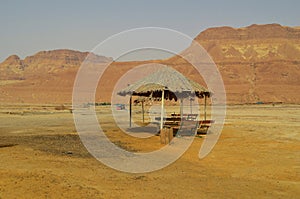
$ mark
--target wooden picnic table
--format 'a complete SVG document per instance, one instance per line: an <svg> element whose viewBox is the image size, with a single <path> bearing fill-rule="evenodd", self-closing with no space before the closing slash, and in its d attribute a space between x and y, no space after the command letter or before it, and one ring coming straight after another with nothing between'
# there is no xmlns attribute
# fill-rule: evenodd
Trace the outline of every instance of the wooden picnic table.
<svg viewBox="0 0 300 199"><path fill-rule="evenodd" d="M199 114L183 114L182 118L180 114L178 114L172 113L171 116L162 118L165 120L163 121L174 121L189 120L196 120L196 119L198 115ZM161 117L155 117L155 121L156 120L160 121L161 119Z"/></svg>
<svg viewBox="0 0 300 199"><path fill-rule="evenodd" d="M197 128L197 133L204 134L202 133L206 134L208 130L208 128L216 121L212 120L200 120L196 121L186 120L176 125L169 125L165 126L168 128L172 128L174 136L176 134L179 129L184 128L190 129L192 130L196 128Z"/></svg>
<svg viewBox="0 0 300 199"><path fill-rule="evenodd" d="M163 120L166 121L181 121L181 117L164 117ZM155 117L155 120L160 121L161 119L161 117Z"/></svg>
<svg viewBox="0 0 300 199"><path fill-rule="evenodd" d="M172 130L174 135L175 135L178 130L183 128L187 129L191 129L192 132L193 130L193 129L197 128L197 133L199 129L199 132L206 133L211 124L215 122L214 120L196 120L196 119L198 116L198 114L184 114L182 118L180 114L172 113L171 116L162 118L164 121L163 128L166 128ZM156 123L160 124L161 118L162 117L155 117L155 120L159 122Z"/></svg>
<svg viewBox="0 0 300 199"><path fill-rule="evenodd" d="M191 117L195 118L199 115L197 114L183 114L183 118L187 118ZM181 117L181 114L172 113L171 116L174 117Z"/></svg>

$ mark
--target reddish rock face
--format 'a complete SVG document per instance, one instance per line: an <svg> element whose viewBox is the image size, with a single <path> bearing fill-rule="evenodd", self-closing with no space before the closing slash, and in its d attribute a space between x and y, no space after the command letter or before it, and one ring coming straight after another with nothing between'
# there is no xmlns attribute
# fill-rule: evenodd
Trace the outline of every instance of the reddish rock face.
<svg viewBox="0 0 300 199"><path fill-rule="evenodd" d="M217 65L222 75L226 87L228 103L245 103L268 102L300 103L299 99L300 95L297 91L300 87L300 28L284 27L278 24L269 24L267 25L252 25L248 27L235 29L230 27L209 28L200 34L194 39L206 49ZM180 58L175 57L170 60L172 62L181 62Z"/></svg>
<svg viewBox="0 0 300 199"><path fill-rule="evenodd" d="M278 60L293 61L300 61L300 29L296 28L284 27L277 24L271 24L269 25L252 25L248 27L236 29L229 27L211 28L199 34L195 39L197 41L203 45L208 51L214 59L215 62L236 61L251 61L255 62L264 61L274 61Z"/></svg>
<svg viewBox="0 0 300 199"><path fill-rule="evenodd" d="M204 31L194 39L203 46L211 56L217 65L222 75L227 93L228 103L245 103L268 102L300 103L300 56L300 28L284 27L278 24L269 24L267 25L252 25L248 27L235 29L230 27L211 28ZM54 50L52 51L43 51L22 60L17 55L12 55L0 64L0 91L1 95L0 102L49 103L70 103L72 98L72 89L75 77L78 69L88 54L87 52L83 52L68 50ZM114 62L105 73L99 84L99 91L96 97L97 101L110 101L111 92L119 78L127 71L137 65L144 63L156 62L169 65L180 71L185 75L201 83L201 78L187 62L179 57L175 56L166 60L162 60L137 62ZM111 59L101 56L93 55L93 64L99 64L112 61Z"/></svg>

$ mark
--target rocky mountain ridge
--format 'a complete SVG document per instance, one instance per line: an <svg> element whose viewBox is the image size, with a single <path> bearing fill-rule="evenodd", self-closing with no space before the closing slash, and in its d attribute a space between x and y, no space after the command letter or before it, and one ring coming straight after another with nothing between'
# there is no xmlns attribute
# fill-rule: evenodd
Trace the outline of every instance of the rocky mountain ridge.
<svg viewBox="0 0 300 199"><path fill-rule="evenodd" d="M300 28L285 27L278 24L269 24L265 25L253 25L243 28L220 27L207 29L198 35L194 40L203 46L213 59L221 73L223 78L227 95L227 102L236 104L266 102L300 103L300 95L298 91L300 87ZM43 51L22 60L17 55L12 55L0 64L0 92L2 96L0 101L4 102L53 103L71 103L72 89L77 70L89 52L83 52L67 50L55 50L53 51ZM100 82L102 93L97 99L99 101L110 101L109 97L116 81L127 71L139 64L154 62L169 65L180 71L185 75L197 81L201 82L197 75L187 62L178 56L174 56L166 60L147 61L139 62L113 62ZM94 64L110 62L112 59L97 55L93 55Z"/></svg>

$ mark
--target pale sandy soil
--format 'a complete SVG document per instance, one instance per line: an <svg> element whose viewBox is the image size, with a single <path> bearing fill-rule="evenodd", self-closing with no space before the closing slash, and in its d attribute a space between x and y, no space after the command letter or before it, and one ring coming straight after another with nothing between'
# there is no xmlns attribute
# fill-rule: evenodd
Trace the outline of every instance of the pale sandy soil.
<svg viewBox="0 0 300 199"><path fill-rule="evenodd" d="M299 198L300 192L300 105L266 105L232 106L228 107L226 122L220 139L211 153L203 159L198 159L198 152L204 138L196 138L187 152L173 164L161 170L149 173L139 174L132 174L120 172L112 169L95 160L85 149L78 138L71 113L67 110L59 111L50 106L28 106L24 107L1 105L0 110L0 198ZM158 135L148 139L133 139L120 133L119 129L109 119L101 125L105 126L105 131L112 141L129 150L136 151L145 151L154 150L161 147ZM106 114L98 114L99 118L106 118Z"/></svg>

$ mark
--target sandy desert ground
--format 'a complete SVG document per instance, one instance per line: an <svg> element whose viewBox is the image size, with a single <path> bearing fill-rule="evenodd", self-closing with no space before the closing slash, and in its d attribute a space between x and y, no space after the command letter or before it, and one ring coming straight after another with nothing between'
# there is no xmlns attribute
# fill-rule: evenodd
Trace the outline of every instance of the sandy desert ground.
<svg viewBox="0 0 300 199"><path fill-rule="evenodd" d="M126 173L114 170L106 166L95 159L88 153L82 144L76 132L72 114L67 110L55 110L55 106L47 105L29 105L1 104L0 112L0 198L161 198L300 198L300 105L244 105L228 106L226 122L220 138L212 152L203 159L198 159L198 152L204 138L196 137L192 145L186 153L174 163L163 169L151 173L135 174ZM142 151L154 150L161 147L159 136L154 136L146 140L142 139L133 139L120 133L118 129L113 122L102 123L109 138L123 148L137 152ZM99 118L106 117L105 114L98 114Z"/></svg>

